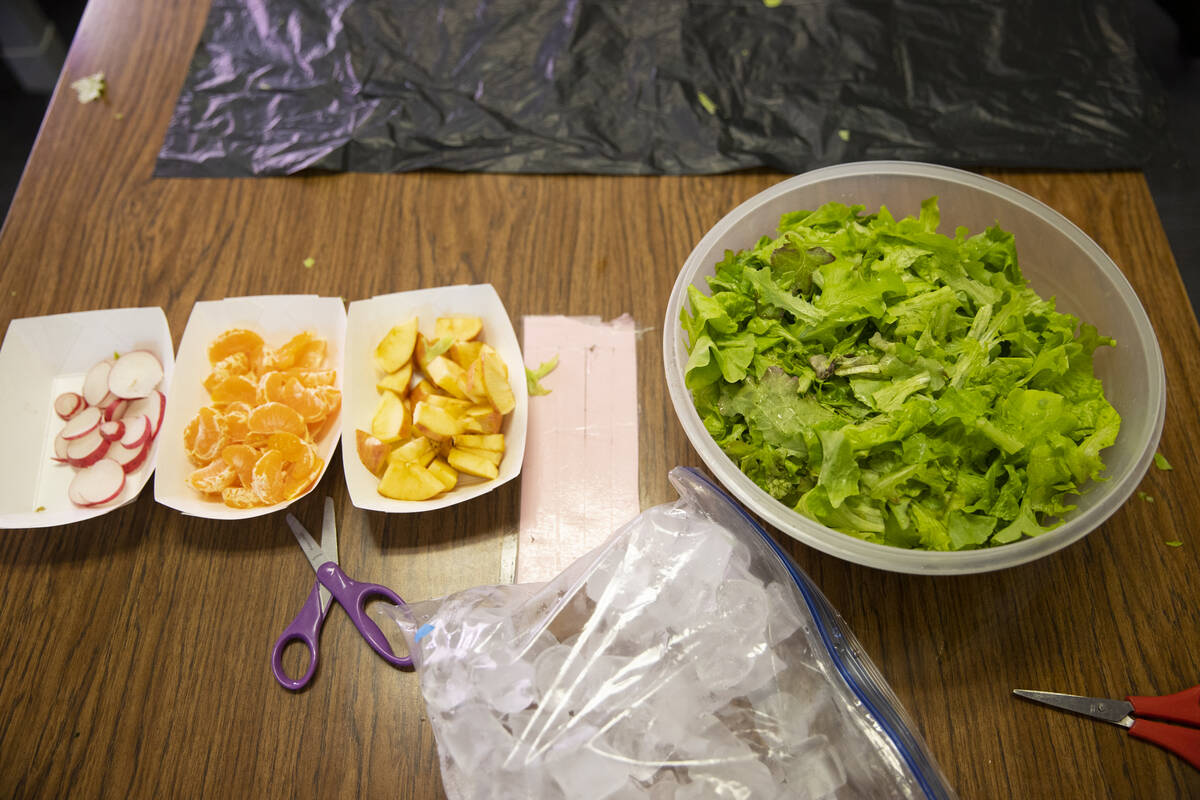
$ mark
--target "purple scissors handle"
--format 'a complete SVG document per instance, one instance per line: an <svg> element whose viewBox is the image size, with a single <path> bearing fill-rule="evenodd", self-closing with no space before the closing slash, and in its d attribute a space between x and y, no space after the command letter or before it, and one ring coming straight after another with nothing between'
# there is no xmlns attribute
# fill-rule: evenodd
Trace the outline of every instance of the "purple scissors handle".
<svg viewBox="0 0 1200 800"><path fill-rule="evenodd" d="M372 583L354 581L347 576L336 563L330 561L323 564L316 570L318 581L330 591L335 599L344 609L359 632L377 654L390 664L399 667L412 667L412 659L407 656L397 656L380 629L365 613L365 606L373 598L381 598L401 607L405 602L392 590L384 586Z"/></svg>
<svg viewBox="0 0 1200 800"><path fill-rule="evenodd" d="M311 591L300 612L275 643L271 657L272 671L277 681L286 688L293 690L299 690L308 684L314 674L317 663L318 641L320 630L328 611L328 605L323 606L321 599L321 584L315 581ZM306 671L299 679L293 679L285 672L281 656L289 643L299 642L305 645L309 653L309 663Z"/></svg>

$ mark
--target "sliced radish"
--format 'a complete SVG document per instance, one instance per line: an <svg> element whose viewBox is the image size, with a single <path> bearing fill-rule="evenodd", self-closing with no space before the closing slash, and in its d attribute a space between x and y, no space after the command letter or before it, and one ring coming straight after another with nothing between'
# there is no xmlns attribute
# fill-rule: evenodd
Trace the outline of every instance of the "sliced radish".
<svg viewBox="0 0 1200 800"><path fill-rule="evenodd" d="M65 392L57 397L54 402L54 409L57 415L64 420L68 420L85 408L85 404L84 399L80 394L72 392Z"/></svg>
<svg viewBox="0 0 1200 800"><path fill-rule="evenodd" d="M120 440L121 447L135 452L152 439L152 421L144 414L126 415L122 421L124 425L124 433Z"/></svg>
<svg viewBox="0 0 1200 800"><path fill-rule="evenodd" d="M60 463L67 463L67 453L69 442L63 438L61 432L56 437L54 441L54 455L51 460Z"/></svg>
<svg viewBox="0 0 1200 800"><path fill-rule="evenodd" d="M123 422L119 420L110 420L101 423L97 429L101 437L109 442L113 442L121 440L125 432L125 426Z"/></svg>
<svg viewBox="0 0 1200 800"><path fill-rule="evenodd" d="M110 459L121 465L127 474L139 468L147 459L152 448L152 442L148 437L143 444L136 448L127 448L123 446L111 446L106 456L106 460Z"/></svg>
<svg viewBox="0 0 1200 800"><path fill-rule="evenodd" d="M145 350L137 350L122 355L113 365L108 376L108 389L120 398L133 399L146 397L158 386L164 375L162 364L154 354Z"/></svg>
<svg viewBox="0 0 1200 800"><path fill-rule="evenodd" d="M110 421L119 420L123 418L131 401L119 398L115 398L107 405L103 407L103 414L106 421Z"/></svg>
<svg viewBox="0 0 1200 800"><path fill-rule="evenodd" d="M67 458L68 463L77 468L88 467L103 458L111 443L101 436L98 427L85 435L68 441Z"/></svg>
<svg viewBox="0 0 1200 800"><path fill-rule="evenodd" d="M89 406L95 406L102 405L104 400L110 391L109 380L112 364L108 361L100 361L88 370L84 380L82 391L83 398Z"/></svg>
<svg viewBox="0 0 1200 800"><path fill-rule="evenodd" d="M157 435L164 417L166 400L165 396L160 390L154 390L146 397L131 401L125 413L126 419L136 414L145 414L150 420L152 425L151 438Z"/></svg>
<svg viewBox="0 0 1200 800"><path fill-rule="evenodd" d="M98 408L93 406L85 409L67 422L61 432L62 437L69 441L85 436L96 429L102 421L102 411Z"/></svg>
<svg viewBox="0 0 1200 800"><path fill-rule="evenodd" d="M125 483L125 470L121 465L111 459L99 459L93 464L79 471L74 477L68 489L69 498L78 505L95 506L114 500L121 494Z"/></svg>

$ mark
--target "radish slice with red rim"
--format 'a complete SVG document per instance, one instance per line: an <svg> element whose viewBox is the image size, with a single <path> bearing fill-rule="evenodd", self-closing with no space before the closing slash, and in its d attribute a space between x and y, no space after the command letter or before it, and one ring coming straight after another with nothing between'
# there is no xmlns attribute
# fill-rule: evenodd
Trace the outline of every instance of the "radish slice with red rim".
<svg viewBox="0 0 1200 800"><path fill-rule="evenodd" d="M120 420L124 416L131 401L114 397L113 400L103 408L104 417L106 421Z"/></svg>
<svg viewBox="0 0 1200 800"><path fill-rule="evenodd" d="M56 436L54 443L54 455L51 459L59 463L67 463L67 452L69 444L68 440L64 439L61 433Z"/></svg>
<svg viewBox="0 0 1200 800"><path fill-rule="evenodd" d="M68 420L85 408L85 403L83 398L80 394L73 392L65 392L57 397L54 402L54 409L57 415L64 420Z"/></svg>
<svg viewBox="0 0 1200 800"><path fill-rule="evenodd" d="M98 461L77 473L72 480L68 490L69 498L78 505L94 506L115 500L121 493L125 484L125 471L121 464L107 458Z"/></svg>
<svg viewBox="0 0 1200 800"><path fill-rule="evenodd" d="M64 426L61 433L64 439L73 440L84 436L93 431L103 421L101 409L93 406L85 409L68 421Z"/></svg>
<svg viewBox="0 0 1200 800"><path fill-rule="evenodd" d="M138 447L132 449L121 446L114 446L110 448L105 457L119 463L127 474L139 468L147 459L152 447L152 441L147 438L145 442Z"/></svg>
<svg viewBox="0 0 1200 800"><path fill-rule="evenodd" d="M126 449L136 451L152 439L152 424L149 418L144 414L127 415L122 421L125 429L119 444Z"/></svg>
<svg viewBox="0 0 1200 800"><path fill-rule="evenodd" d="M68 441L67 456L68 463L78 468L90 466L103 458L111 443L101 436L97 427L84 436Z"/></svg>
<svg viewBox="0 0 1200 800"><path fill-rule="evenodd" d="M146 350L138 350L121 355L113 365L108 375L108 389L116 396L127 399L134 399L146 397L158 386L164 375L162 364L154 354Z"/></svg>
<svg viewBox="0 0 1200 800"><path fill-rule="evenodd" d="M109 378L112 367L112 363L108 361L101 361L92 366L85 376L82 391L83 398L89 406L102 405L110 391Z"/></svg>
<svg viewBox="0 0 1200 800"><path fill-rule="evenodd" d="M123 422L119 420L109 420L100 424L97 429L101 437L109 442L114 442L120 440L124 436L125 426Z"/></svg>
<svg viewBox="0 0 1200 800"><path fill-rule="evenodd" d="M165 413L166 398L162 392L156 389L144 398L132 400L125 412L126 418L130 417L136 414L145 414L151 422L151 437L156 436L161 426Z"/></svg>

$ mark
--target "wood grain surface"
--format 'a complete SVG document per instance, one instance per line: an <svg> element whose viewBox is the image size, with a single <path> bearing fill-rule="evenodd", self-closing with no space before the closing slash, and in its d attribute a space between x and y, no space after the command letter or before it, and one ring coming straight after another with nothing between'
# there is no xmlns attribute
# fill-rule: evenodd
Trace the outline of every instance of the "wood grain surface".
<svg viewBox="0 0 1200 800"><path fill-rule="evenodd" d="M641 503L645 507L675 499L665 476L674 465L700 463L673 416L662 373L661 336L666 301L677 271L702 233L739 202L784 177L763 172L707 177L622 177L405 174L230 180L153 180L154 159L205 17L206 3L92 0L0 238L0 326L20 317L107 307L162 306L178 345L193 302L237 295L308 292L357 299L384 292L463 282L493 282L517 324L525 314L633 315L639 328ZM70 527L0 532L0 797L442 797L435 745L413 674L395 671L366 648L339 611L325 628L320 668L310 689L293 695L274 684L268 666L269 647L298 609L313 580L279 514L234 523L190 518L155 504L149 487L135 503ZM1111 696L1173 692L1200 681L1199 461L1200 334L1143 177L1135 173L989 173L1062 211L1112 256L1138 292L1160 337L1170 394L1161 448L1175 470L1150 470L1141 487L1158 502L1131 501L1084 541L1028 566L973 577L912 577L858 567L779 538L840 611L900 698L950 780L964 798L1200 797L1200 772L1121 730L1013 700L1015 686ZM313 528L325 494L336 498L343 564L353 577L388 584L410 599L425 599L499 580L500 541L518 526L520 481L458 508L416 516L369 513L351 507L336 460L316 491L293 508ZM97 69L106 71L112 89L105 104L80 105L65 84Z"/></svg>

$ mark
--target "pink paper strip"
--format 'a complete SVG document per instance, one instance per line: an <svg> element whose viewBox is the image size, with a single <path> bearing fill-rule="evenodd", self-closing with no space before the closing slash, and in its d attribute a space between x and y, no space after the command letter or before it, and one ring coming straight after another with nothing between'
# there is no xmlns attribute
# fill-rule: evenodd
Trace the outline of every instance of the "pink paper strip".
<svg viewBox="0 0 1200 800"><path fill-rule="evenodd" d="M541 381L550 394L530 397L526 444L521 481L521 515L515 578L518 583L539 582L553 578L573 561L604 542L619 527L639 513L637 398L635 330L633 318L627 315L606 323L595 317L531 316L524 318L523 353L527 366L534 368L558 355L558 367Z"/></svg>

